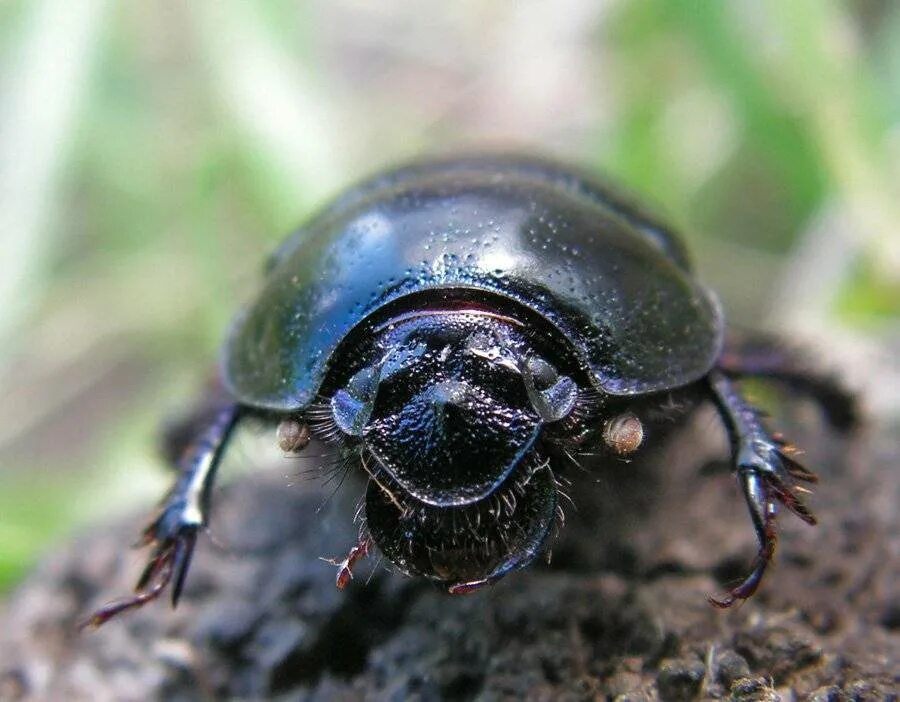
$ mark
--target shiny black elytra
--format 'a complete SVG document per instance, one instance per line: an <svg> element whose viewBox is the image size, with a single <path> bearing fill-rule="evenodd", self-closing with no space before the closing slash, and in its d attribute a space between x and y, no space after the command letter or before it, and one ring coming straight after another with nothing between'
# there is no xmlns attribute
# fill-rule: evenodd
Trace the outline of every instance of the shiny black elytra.
<svg viewBox="0 0 900 702"><path fill-rule="evenodd" d="M173 460L180 469L178 480L143 537L154 549L133 597L105 606L86 622L94 626L159 596L170 584L173 605L178 602L198 532L208 523L210 489L227 439L241 419L254 415L278 423L278 440L284 451L301 451L313 436L333 444L343 462L369 474L360 539L339 566L338 586L349 581L352 564L376 546L400 571L444 583L451 593L474 590L530 563L545 547L559 516L558 481L566 467L566 453L599 452L614 460L640 449L647 415L684 389L713 400L731 436L735 468L760 545L755 564L747 578L714 604L725 607L754 594L774 553L777 503L815 524L794 483L816 478L790 458L786 442L769 432L733 382L740 376L760 376L785 382L818 400L835 426L848 425L853 417L852 399L829 378L809 373L796 357L771 344L725 345L723 317L714 296L693 277L684 246L666 226L610 187L581 172L548 160L517 156L468 156L416 163L369 179L338 198L283 244L270 261L259 298L239 315L226 342L218 383L201 409L173 434Z"/></svg>

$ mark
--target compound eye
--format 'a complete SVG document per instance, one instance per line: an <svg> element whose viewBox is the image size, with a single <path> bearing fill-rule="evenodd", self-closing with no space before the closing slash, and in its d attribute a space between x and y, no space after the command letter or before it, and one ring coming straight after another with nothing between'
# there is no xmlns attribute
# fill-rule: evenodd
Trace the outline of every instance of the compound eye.
<svg viewBox="0 0 900 702"><path fill-rule="evenodd" d="M567 376L559 374L551 364L537 357L529 357L525 362L522 371L523 379L530 399L539 416L546 422L558 421L568 415L576 403L578 388L574 381Z"/></svg>
<svg viewBox="0 0 900 702"><path fill-rule="evenodd" d="M366 367L352 376L345 389L338 390L331 399L332 414L337 425L344 433L354 436L360 436L371 414L378 385L379 375L374 367Z"/></svg>

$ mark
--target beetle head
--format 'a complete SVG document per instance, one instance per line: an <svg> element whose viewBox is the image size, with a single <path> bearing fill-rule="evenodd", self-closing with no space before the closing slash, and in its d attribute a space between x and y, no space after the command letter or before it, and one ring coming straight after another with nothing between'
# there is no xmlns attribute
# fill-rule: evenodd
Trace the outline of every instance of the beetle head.
<svg viewBox="0 0 900 702"><path fill-rule="evenodd" d="M533 560L552 526L556 511L556 487L550 470L537 454L536 445L545 425L564 419L574 407L578 391L576 384L537 353L526 329L511 319L484 312L455 310L414 315L382 327L375 336L374 360L356 372L331 398L331 415L343 434L360 443L371 479L366 502L368 528L384 553L403 571L455 583L493 577Z"/></svg>

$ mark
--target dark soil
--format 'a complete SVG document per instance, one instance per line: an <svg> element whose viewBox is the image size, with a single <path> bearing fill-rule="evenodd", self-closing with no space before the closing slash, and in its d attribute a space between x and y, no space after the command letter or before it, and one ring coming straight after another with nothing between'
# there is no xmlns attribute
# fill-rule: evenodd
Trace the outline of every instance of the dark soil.
<svg viewBox="0 0 900 702"><path fill-rule="evenodd" d="M217 494L213 541L202 540L179 609L160 603L114 621L95 632L78 633L76 623L100 603L126 592L140 570L140 553L128 550L144 516L97 528L50 555L8 600L0 617L0 699L105 700L283 699L288 700L591 700L595 699L896 700L900 683L900 479L896 431L870 430L850 441L833 437L813 419L800 421L793 437L807 449L805 460L823 479L812 501L822 523L813 529L783 514L778 562L755 599L726 613L709 606L705 595L720 592L747 570L755 546L743 502L729 473L707 469L709 460L723 453L721 434L710 415L701 413L689 428L644 464L624 464L577 475L571 490L578 509L570 509L550 565L538 564L484 591L453 597L432 586L365 563L346 592L334 588L334 569L317 557L344 554L356 535L352 517L360 486L347 485L319 512L326 489L309 482L289 488L280 471L230 484Z"/></svg>

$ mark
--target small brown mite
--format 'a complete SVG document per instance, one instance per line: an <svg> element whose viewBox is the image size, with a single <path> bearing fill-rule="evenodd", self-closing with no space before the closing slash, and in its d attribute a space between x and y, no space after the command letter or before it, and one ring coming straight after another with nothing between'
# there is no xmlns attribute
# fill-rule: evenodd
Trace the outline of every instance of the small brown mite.
<svg viewBox="0 0 900 702"><path fill-rule="evenodd" d="M309 428L306 424L293 419L285 419L279 423L276 433L279 447L286 453L295 453L300 451L306 447L310 442L311 436Z"/></svg>
<svg viewBox="0 0 900 702"><path fill-rule="evenodd" d="M631 413L624 413L607 421L604 426L603 437L606 444L617 454L622 456L629 455L639 448L643 439L643 426L639 419Z"/></svg>

